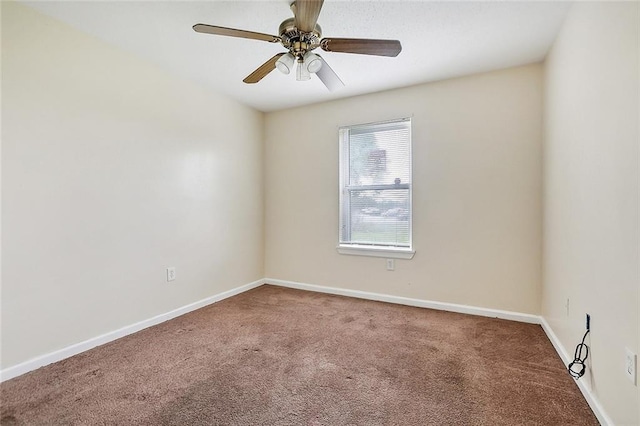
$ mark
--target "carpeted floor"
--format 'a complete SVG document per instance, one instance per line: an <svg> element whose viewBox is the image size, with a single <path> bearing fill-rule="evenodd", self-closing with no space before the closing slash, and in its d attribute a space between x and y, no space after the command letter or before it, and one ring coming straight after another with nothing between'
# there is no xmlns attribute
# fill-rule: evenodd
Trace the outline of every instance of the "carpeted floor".
<svg viewBox="0 0 640 426"><path fill-rule="evenodd" d="M289 289L266 285L1 384L1 424L57 425L68 424L237 425L595 425L597 421L540 326L495 319L409 307Z"/></svg>

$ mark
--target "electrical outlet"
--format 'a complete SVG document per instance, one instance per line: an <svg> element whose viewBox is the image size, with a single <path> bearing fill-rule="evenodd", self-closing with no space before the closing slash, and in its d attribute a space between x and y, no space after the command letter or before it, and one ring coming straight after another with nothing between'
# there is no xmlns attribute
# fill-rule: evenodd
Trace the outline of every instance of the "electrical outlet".
<svg viewBox="0 0 640 426"><path fill-rule="evenodd" d="M626 355L625 360L625 373L631 382L636 386L636 373L637 359L637 355L627 348L625 348Z"/></svg>
<svg viewBox="0 0 640 426"><path fill-rule="evenodd" d="M393 259L386 259L386 267L387 271L394 271L395 269L395 260Z"/></svg>
<svg viewBox="0 0 640 426"><path fill-rule="evenodd" d="M169 267L167 268L166 269L167 279L168 283L170 281L174 281L176 278L176 268L174 267Z"/></svg>

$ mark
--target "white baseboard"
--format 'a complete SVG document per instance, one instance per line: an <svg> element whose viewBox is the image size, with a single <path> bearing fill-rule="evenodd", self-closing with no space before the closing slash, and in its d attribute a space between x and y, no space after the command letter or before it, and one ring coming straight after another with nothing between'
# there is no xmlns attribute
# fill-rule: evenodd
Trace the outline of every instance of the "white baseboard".
<svg viewBox="0 0 640 426"><path fill-rule="evenodd" d="M318 292L391 303L460 313L511 320L521 322L536 324L540 324L540 317L536 315L464 305L403 297L377 293L322 286L311 284L269 278L265 278L264 283L285 287Z"/></svg>
<svg viewBox="0 0 640 426"><path fill-rule="evenodd" d="M236 295L265 284L270 284L285 287L397 304L503 319L534 324L540 324L565 365L572 360L546 320L542 316L457 304L417 299L356 290L344 289L270 278L265 278L221 293L145 320L32 359L0 371L0 382L13 378L47 365L70 357L96 347L211 304ZM604 426L613 426L614 424L603 408L584 381L576 380L578 387L599 421Z"/></svg>
<svg viewBox="0 0 640 426"><path fill-rule="evenodd" d="M590 389L584 381L577 379L576 383L601 425L606 426L613 426L614 424L610 417L607 414L597 398L593 394ZM565 365L568 365L573 359L566 350L544 317L540 316L540 324Z"/></svg>
<svg viewBox="0 0 640 426"><path fill-rule="evenodd" d="M11 367L6 368L0 371L0 382L8 380L52 363L57 362L96 347L174 318L254 288L264 284L264 280L260 279L251 283L235 288L153 317L81 342L72 345L50 353L39 356Z"/></svg>
<svg viewBox="0 0 640 426"><path fill-rule="evenodd" d="M265 278L264 283L285 287L311 291L358 298L433 309L510 320L541 325L546 334L565 365L572 361L567 352L547 322L542 316L499 310L449 303L424 300L355 290L344 289L270 278ZM577 385L600 423L604 426L613 426L614 424L598 400L591 391L584 381L577 380Z"/></svg>

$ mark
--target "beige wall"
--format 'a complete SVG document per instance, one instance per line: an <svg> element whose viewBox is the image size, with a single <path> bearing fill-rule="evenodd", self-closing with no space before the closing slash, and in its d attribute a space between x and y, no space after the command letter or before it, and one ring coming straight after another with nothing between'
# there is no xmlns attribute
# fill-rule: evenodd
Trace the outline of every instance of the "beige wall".
<svg viewBox="0 0 640 426"><path fill-rule="evenodd" d="M541 276L541 141L542 73L540 64L522 67L266 114L265 140L266 190L266 277L299 282L529 313L539 313ZM396 271L386 272L384 259L337 254L338 233L338 126L391 119L405 116L413 116L413 240L416 254L413 260L396 260Z"/></svg>
<svg viewBox="0 0 640 426"><path fill-rule="evenodd" d="M2 368L9 367L28 359L113 330L263 277L262 114L204 89L171 76L150 65L23 6L2 1ZM177 267L177 281L168 284L164 276L167 265Z"/></svg>
<svg viewBox="0 0 640 426"><path fill-rule="evenodd" d="M587 382L616 425L636 425L640 423L638 389L623 375L625 346L638 353L638 285L638 152L639 86L638 3L610 3L579 3L574 5L545 65L544 225L544 278L542 312L568 352L572 354L583 333L585 312L592 315L590 370L583 380ZM565 305L567 297L570 301L568 316Z"/></svg>

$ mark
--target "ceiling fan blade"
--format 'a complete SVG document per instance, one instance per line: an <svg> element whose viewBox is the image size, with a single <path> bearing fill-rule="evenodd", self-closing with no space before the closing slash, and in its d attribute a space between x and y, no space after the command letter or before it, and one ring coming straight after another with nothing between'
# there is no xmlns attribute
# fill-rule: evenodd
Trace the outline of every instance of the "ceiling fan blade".
<svg viewBox="0 0 640 426"><path fill-rule="evenodd" d="M249 84L253 84L258 82L268 74L275 69L275 65L277 60L287 52L279 53L268 60L243 80L243 82Z"/></svg>
<svg viewBox="0 0 640 426"><path fill-rule="evenodd" d="M326 38L321 40L320 47L324 50L330 52L337 52L361 54L381 56L395 57L401 52L402 48L400 41L396 40L362 39L340 38Z"/></svg>
<svg viewBox="0 0 640 426"><path fill-rule="evenodd" d="M226 36L237 37L271 42L273 43L281 41L280 37L272 35L261 33L230 28L223 27L204 24L197 24L192 27L196 32L203 33Z"/></svg>
<svg viewBox="0 0 640 426"><path fill-rule="evenodd" d="M296 26L300 31L307 32L312 32L315 28L323 4L323 0L296 0L291 6L293 12L295 17Z"/></svg>
<svg viewBox="0 0 640 426"><path fill-rule="evenodd" d="M334 91L341 88L346 86L335 72L326 62L321 56L322 66L319 71L316 72L316 74L329 91Z"/></svg>

